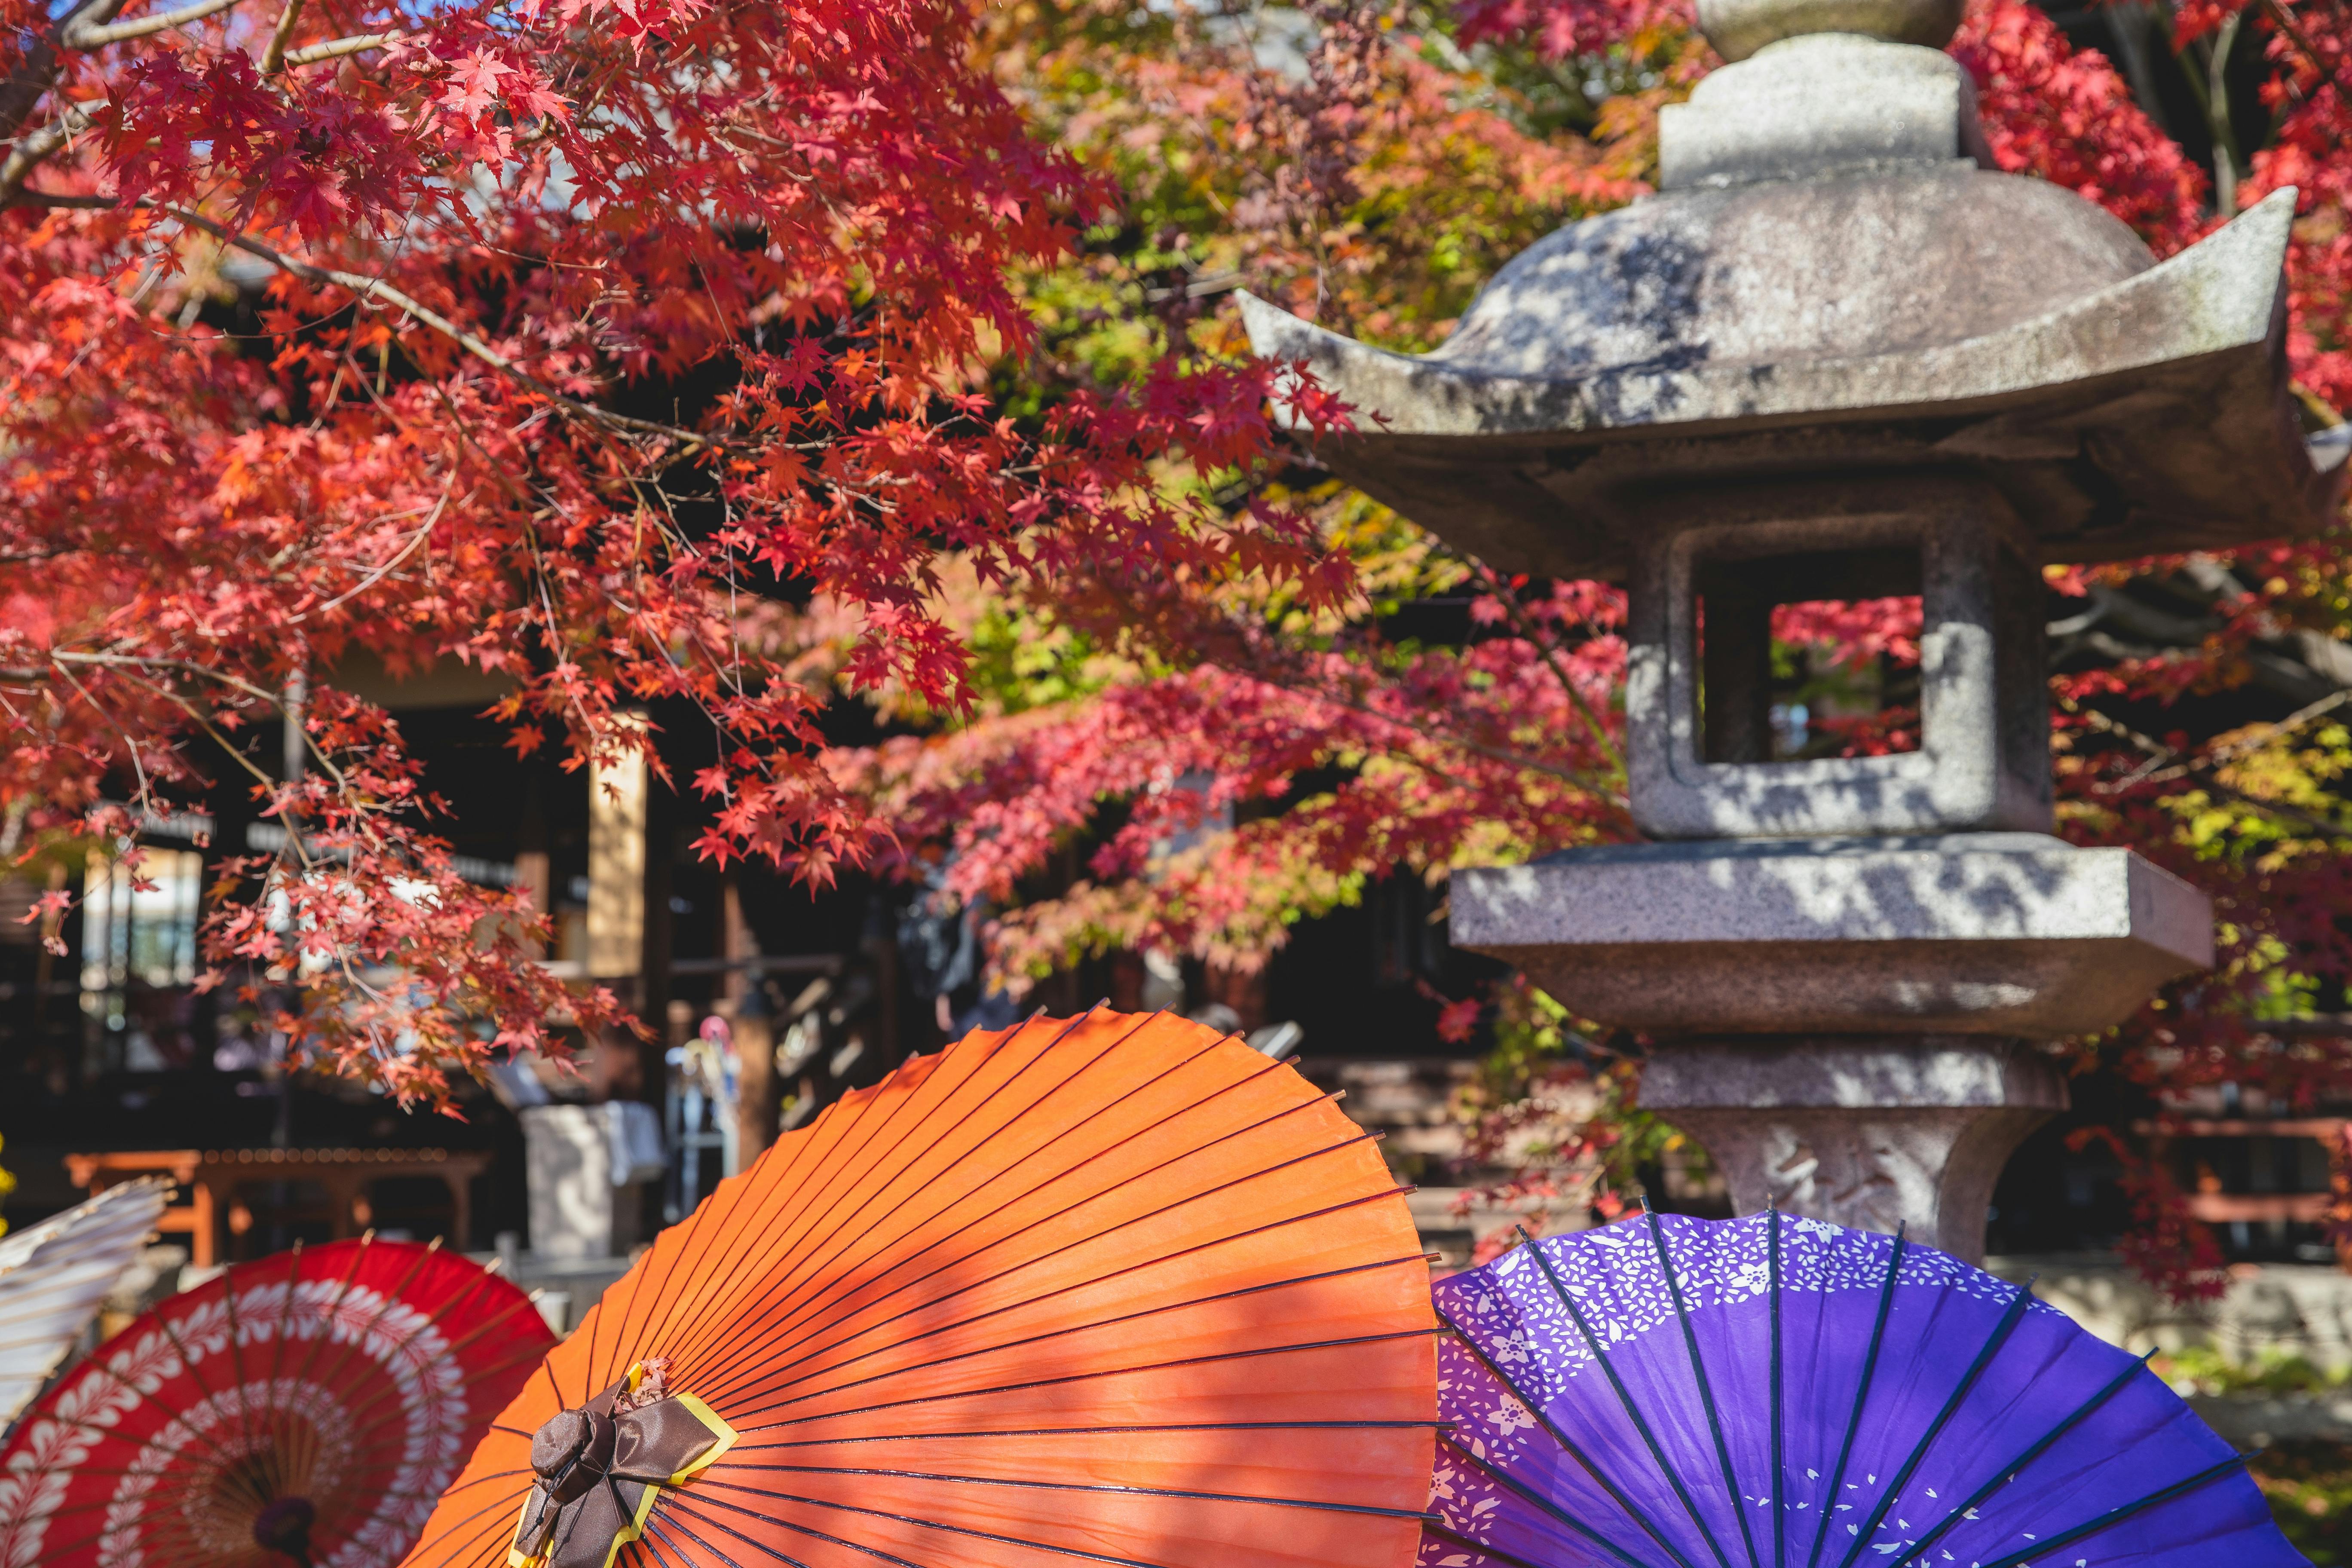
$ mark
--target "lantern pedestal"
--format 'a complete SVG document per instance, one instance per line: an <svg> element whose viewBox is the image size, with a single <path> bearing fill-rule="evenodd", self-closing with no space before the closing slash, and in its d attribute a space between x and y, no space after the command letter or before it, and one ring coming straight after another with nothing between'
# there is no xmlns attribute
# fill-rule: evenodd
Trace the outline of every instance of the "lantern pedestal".
<svg viewBox="0 0 2352 1568"><path fill-rule="evenodd" d="M1641 1102L1699 1140L1726 1178L1737 1212L1748 1213L1774 1204L1785 1212L1881 1233L1906 1225L1910 1237L1975 1264L1982 1259L1991 1193L2008 1156L2032 1130L2067 1104L2064 1086L2052 1064L2017 1042L1957 1037L1769 1037L1682 1042L1661 1047L1644 1070Z"/></svg>

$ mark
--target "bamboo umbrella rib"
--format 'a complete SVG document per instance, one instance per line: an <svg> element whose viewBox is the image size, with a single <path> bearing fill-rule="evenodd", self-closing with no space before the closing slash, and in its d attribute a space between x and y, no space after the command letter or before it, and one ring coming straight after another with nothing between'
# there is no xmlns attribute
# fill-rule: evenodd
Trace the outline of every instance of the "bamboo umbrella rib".
<svg viewBox="0 0 2352 1568"><path fill-rule="evenodd" d="M730 1489L769 1499L930 1530L954 1535L1128 1568L1164 1568L1145 1561L1033 1541L1015 1536L850 1504L737 1486ZM875 1548L840 1537L833 1536L780 1514L770 1521L784 1528L878 1556L889 1555ZM705 1493L695 1500L697 1505L726 1508L755 1517L765 1517L755 1510Z"/></svg>
<svg viewBox="0 0 2352 1568"><path fill-rule="evenodd" d="M881 1433L742 1445L737 1452L760 1453L802 1447L850 1446L878 1443L991 1438L1020 1438L1074 1436L1111 1436L1211 1431L1410 1430L1444 1428L1448 1423L1434 1418L1417 1420L1380 1419L1131 1424L1009 1429Z"/></svg>
<svg viewBox="0 0 2352 1568"><path fill-rule="evenodd" d="M991 1285L1078 1247L1093 1245L1102 1238L1129 1226L1161 1218L1185 1205L1295 1164L1370 1141L1373 1135L1360 1134L1223 1184L1047 1251L1025 1258L995 1273L960 1284L955 1289L914 1305L821 1347L777 1369L782 1371L895 1323L915 1313L954 1300L957 1296ZM1072 1215L1087 1204L1161 1174L1180 1163L1229 1140L1220 1138L1185 1152L1027 1225L991 1244L946 1260L929 1274L898 1288L902 1289L918 1286L957 1264L968 1264L991 1250ZM759 1386L767 1374L755 1378L748 1374L760 1372L772 1356L752 1365L721 1387L722 1394L735 1389ZM1287 1110L1228 1137L1259 1130L1306 1106ZM896 1289L860 1310L867 1310L899 1292ZM806 1342L804 1339L782 1348L793 1350Z"/></svg>
<svg viewBox="0 0 2352 1568"><path fill-rule="evenodd" d="M926 1113L923 1091L937 1091L943 1104L1030 1028L1026 1021L984 1055L978 1052L960 1053L969 1060L942 1061L917 1093L905 1096L893 1106L888 1118L872 1129L864 1127L877 1097L863 1098L852 1105L830 1107L822 1121L831 1120L836 1124L832 1143L824 1147L824 1154L839 1153L845 1166L872 1145L887 1153L894 1144L887 1136L891 1123L903 1115L919 1121ZM744 1268L759 1258L773 1258L773 1248L761 1245L758 1239L770 1234L767 1225L739 1227L744 1239L730 1273L720 1288L703 1296L703 1310L694 1318L664 1323L653 1353L661 1353L669 1335L698 1331L708 1324L709 1316L724 1307L732 1310L738 1302L730 1293ZM776 1196L765 1207L775 1215L792 1215L796 1222L803 1219L793 1237L814 1232L823 1217L822 1213L803 1213L796 1201L812 1181L824 1181L824 1160L811 1139L809 1166L789 1191L776 1183ZM1041 1046L1033 1060L1043 1059L1054 1046L1080 1026L1082 1018L1070 1021ZM863 1129L864 1136L853 1149L847 1145L847 1133ZM905 1073L905 1063L885 1080L884 1088ZM729 1347L714 1343L709 1350L713 1356ZM941 1076L950 1067L959 1074L951 1079ZM984 1105L996 1090L991 1089L980 1101Z"/></svg>
<svg viewBox="0 0 2352 1568"><path fill-rule="evenodd" d="M1048 1060L1054 1049L1086 1020L1073 1019L1046 1040L1010 1075L988 1088L939 1135L928 1140L885 1140L889 1122L876 1130L859 1145L858 1154L878 1144L873 1163L865 1173L842 1184L842 1191L828 1208L811 1215L801 1234L823 1234L833 1212L860 1190L859 1184L886 1156L895 1153L901 1158L898 1169L831 1226L840 1247L846 1247L857 1232L853 1223L863 1215L896 1179L948 1141L1038 1065ZM730 1309L740 1309L734 1323L695 1358L704 1363L719 1359L737 1348L746 1321L765 1321L762 1310L779 1281L771 1284L759 1301L729 1302ZM950 1083L940 1083L938 1068L922 1087L927 1089L939 1083L942 1110L1029 1026L1024 1025L985 1058L978 1057L961 1077ZM919 1123L927 1117L921 1090L904 1097L893 1110L891 1121L903 1114ZM1082 1073L1112 1056L1141 1026L1139 1023L1122 1033L1077 1070ZM1055 1082L1004 1125L1011 1126L1078 1075L1073 1073ZM795 1261L792 1273L821 1268L813 1253ZM692 1322L673 1328L669 1332L688 1332L701 1325ZM859 1104L860 1121L874 1101L869 1100ZM789 1318L778 1327L789 1331L792 1321ZM1067 1128L1056 1135L1066 1136Z"/></svg>
<svg viewBox="0 0 2352 1568"><path fill-rule="evenodd" d="M883 1253L971 1197L981 1190L1005 1183L1022 1166L1076 1135L1079 1131L1128 1100L1152 1088L1188 1067L1216 1047L1213 1041L1126 1092L1108 1100L1076 1121L1058 1123L1037 1146L998 1172L976 1159L964 1162L969 1168L965 1187L961 1192L942 1193L931 1211L911 1220L898 1237L884 1241L835 1282L831 1289L836 1292L845 1284L853 1293L889 1277L936 1247L945 1246L972 1227L983 1224L1016 1204L1081 1170L1086 1163L1062 1170L1021 1192L1002 1195L993 1206L977 1214L965 1224L869 1277L856 1277L856 1272ZM1077 1071L1068 1075L1006 1121L999 1133L1016 1125L1053 1098L1054 1093L1076 1082L1087 1071L1109 1057L1136 1032L1129 1028ZM828 1302L826 1297L821 1296L793 1308L792 1314L774 1325L773 1333L788 1333ZM840 1229L841 1240L834 1254L823 1260L813 1258L800 1267L814 1271L820 1270L864 1232L845 1224ZM1237 1085L1229 1084L1152 1123L1155 1128L1191 1111ZM892 1180L902 1177L929 1148L910 1151L908 1160ZM993 1100L993 1091L958 1121L958 1127ZM887 1183L868 1197L867 1209L889 1189ZM794 1341L783 1345L784 1350L803 1342ZM1135 1134L1112 1147L1124 1146ZM1025 1073L1034 1061L1021 1068ZM803 1287L794 1287L793 1295Z"/></svg>
<svg viewBox="0 0 2352 1568"><path fill-rule="evenodd" d="M1682 1568L1694 1568L1688 1558L1669 1541L1662 1529L1612 1480L1602 1468L1558 1426L1543 1404L1520 1386L1440 1305L1435 1313L1452 1337L1466 1350L1512 1397L1517 1400L1559 1445L1636 1525Z"/></svg>
<svg viewBox="0 0 2352 1568"><path fill-rule="evenodd" d="M1222 1300L1234 1300L1349 1274L1423 1262L1423 1254L1356 1265L1319 1273L1257 1284L1077 1324L886 1371L871 1377L833 1385L764 1405L743 1405L746 1414L760 1414L895 1377L934 1369L972 1357L1038 1344L1066 1336L1145 1319ZM1394 1194L1381 1194L1193 1247L1092 1279L1063 1287L1036 1297L898 1341L826 1369L830 1372L940 1333L959 1330L1066 1293L1091 1289L1111 1279L1254 1235L1326 1216L1330 1213Z"/></svg>
<svg viewBox="0 0 2352 1568"><path fill-rule="evenodd" d="M850 1410L824 1412L738 1429L740 1435L774 1430L820 1420L836 1420L931 1404L1060 1386L1113 1377L1133 1375L1240 1360L1424 1338L1433 1332L1425 1328L1223 1352L1123 1367L1094 1369L1081 1373L900 1400Z"/></svg>
<svg viewBox="0 0 2352 1568"><path fill-rule="evenodd" d="M1545 1496L1524 1485L1497 1465L1480 1457L1453 1439L1450 1434L1440 1433L1438 1443L1456 1457L1536 1507L1592 1545L1601 1549L1630 1568L1649 1567ZM1477 1550L1492 1550L1482 1545Z"/></svg>
<svg viewBox="0 0 2352 1568"><path fill-rule="evenodd" d="M928 1272L903 1282L858 1308L858 1311L867 1311L904 1291L917 1288L956 1265L968 1262L998 1247L1006 1246L1034 1230L1067 1217L1088 1205L1116 1193L1160 1176L1179 1164L1234 1138L1257 1131L1287 1116L1327 1101L1328 1097L1318 1096L1288 1108L1251 1125L1183 1150L1109 1185L1095 1190L982 1246L946 1258ZM852 1289L861 1289L886 1278L936 1247L943 1247L971 1229L998 1217L1061 1182L1081 1173L1090 1163L1115 1150L1124 1149L1138 1140L1150 1137L1175 1119L1204 1106L1223 1093L1253 1080L1245 1078L1187 1105L1079 1163L1065 1169L1021 1192L1007 1194L966 1224L866 1279L861 1280ZM777 1357L807 1343L807 1336L780 1343L759 1361L748 1363L742 1372L747 1373L760 1371ZM941 1300L951 1300L956 1291L907 1310L881 1322L887 1323ZM1026 1267L1043 1258L1055 1255L1050 1253L1021 1261L1015 1268ZM790 1331L790 1325L779 1325L779 1333ZM951 1207L955 1200L951 1199L940 1212ZM976 1288L969 1283L959 1289ZM934 1215L918 1224L928 1224ZM1000 1275L989 1276L990 1280L1003 1277Z"/></svg>
<svg viewBox="0 0 2352 1568"><path fill-rule="evenodd" d="M727 1467L727 1477L742 1468L766 1474L836 1475L1064 1492L1143 1496L1354 1514L1421 1521L1427 1517L1423 1510L1317 1500L1118 1484L1057 1481L1029 1478L1001 1478L873 1468L766 1465ZM714 1478L709 1484L724 1489L755 1492L759 1489L728 1479Z"/></svg>

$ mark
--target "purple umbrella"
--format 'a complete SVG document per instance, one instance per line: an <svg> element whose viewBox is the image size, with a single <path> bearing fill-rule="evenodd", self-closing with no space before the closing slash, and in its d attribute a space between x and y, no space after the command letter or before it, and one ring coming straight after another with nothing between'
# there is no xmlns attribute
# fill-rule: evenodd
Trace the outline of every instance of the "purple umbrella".
<svg viewBox="0 0 2352 1568"><path fill-rule="evenodd" d="M1774 1212L1724 1223L1645 1214L1608 1227L1522 1245L1496 1262L1439 1282L1441 1437L1419 1568L2303 1568L2236 1454L2136 1358L2099 1341L2028 1292L1930 1247Z"/></svg>

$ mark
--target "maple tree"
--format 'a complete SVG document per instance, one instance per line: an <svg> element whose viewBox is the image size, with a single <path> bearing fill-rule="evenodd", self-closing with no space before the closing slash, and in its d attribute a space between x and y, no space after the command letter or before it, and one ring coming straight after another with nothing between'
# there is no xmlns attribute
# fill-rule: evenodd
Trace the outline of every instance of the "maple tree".
<svg viewBox="0 0 2352 1568"><path fill-rule="evenodd" d="M877 698L907 733L829 764L898 828L905 867L946 851L928 875L993 910L993 962L1015 988L1095 953L1149 947L1244 970L1267 962L1299 921L1359 900L1379 877L1424 877L1627 835L1617 742L1622 599L1601 584L1507 582L1297 460L1256 494L1300 508L1355 571L1351 595L1318 604L1236 575L1143 583L1073 574L1045 596L958 577L943 599L980 657L974 707L950 714L887 690ZM1685 5L1638 0L1470 0L1451 12L1326 5L1287 33L1254 13L1175 11L1142 27L1109 7L1024 7L996 23L991 63L1061 144L1119 178L1128 206L1079 258L1024 279L1048 351L1038 403L1114 385L1171 351L1216 363L1244 347L1221 294L1239 283L1349 334L1407 352L1432 348L1493 268L1555 225L1639 195L1654 157L1654 108L1686 92L1713 63ZM2137 847L2215 895L2224 960L2215 973L2172 988L2121 1031L2061 1047L2074 1066L2171 1093L2231 1082L2300 1107L2352 1091L2341 1035L2352 942L2339 925L2352 825L2336 788L2352 759L2342 701L2352 573L2334 538L2050 575L2069 605L2052 641L2062 832ZM2115 67L2019 0L1981 0L1951 47L1973 75L1996 160L2097 200L2168 255L2284 183L2303 191L2291 263L2294 370L2316 419L2347 404L2345 71L2352 16L2326 5L2179 8L2170 43L2203 82L2224 27L2264 51L2258 92L2275 130L2250 156L2217 141L2218 180L2151 121ZM1664 1132L1633 1111L1639 1043L1580 1025L1517 978L1487 995L1441 998L1440 1030L1494 1042L1488 1070L1463 1109L1475 1160L1517 1167L1504 1200L1580 1194L1607 1207ZM1825 690L1916 666L1916 600L1782 608L1778 644ZM2086 1142L2113 1153L2132 1215L2134 1264L2183 1294L2218 1289L2217 1255L2170 1179L2110 1129ZM1852 752L1911 742L1900 700L1881 714L1816 712L1806 743ZM1470 600L1469 635L1423 644L1388 630L1401 608L1447 597ZM822 613L796 633L812 674L846 656ZM1076 879L1058 869L1071 843L1084 850Z"/></svg>
<svg viewBox="0 0 2352 1568"><path fill-rule="evenodd" d="M866 853L877 825L814 757L824 700L739 633L745 601L815 590L854 614L850 676L956 703L964 658L929 603L940 558L1006 585L1064 572L1257 574L1322 603L1339 580L1299 520L1271 504L1213 507L1165 476L1244 474L1265 453L1267 374L1251 365L1162 361L1017 421L989 396L988 367L1024 359L1038 334L1012 272L1058 264L1118 195L1104 176L1045 142L972 57L971 15L940 0L473 0L412 7L381 0L197 0L181 5L5 0L0 44L0 793L12 857L65 833L111 845L221 777L289 829L277 853L229 858L205 923L206 983L268 982L312 1056L401 1097L446 1104L450 1079L503 1045L559 1047L550 1020L598 1027L620 1016L611 994L559 985L527 959L546 929L518 895L467 883L435 832L436 801L391 720L335 686L338 661L364 654L397 672L460 660L514 682L499 709L520 752L557 744L572 765L658 742L627 710L656 698L688 702L713 730L718 763L679 785L715 803L706 854L762 857L811 881ZM299 735L292 765L264 768L245 740L272 723ZM51 937L71 890L53 888L31 912Z"/></svg>

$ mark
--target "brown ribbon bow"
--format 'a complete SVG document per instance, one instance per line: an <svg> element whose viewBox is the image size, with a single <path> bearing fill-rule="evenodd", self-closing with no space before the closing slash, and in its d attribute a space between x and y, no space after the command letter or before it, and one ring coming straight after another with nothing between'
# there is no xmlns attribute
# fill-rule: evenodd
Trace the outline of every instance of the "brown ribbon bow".
<svg viewBox="0 0 2352 1568"><path fill-rule="evenodd" d="M632 1408L627 1378L577 1408L551 1416L532 1438L531 1464L539 1480L526 1501L509 1561L544 1562L545 1568L608 1568L620 1545L637 1537L656 1488L676 1483L730 1433L713 1426L696 1407L676 1397L660 1397Z"/></svg>

